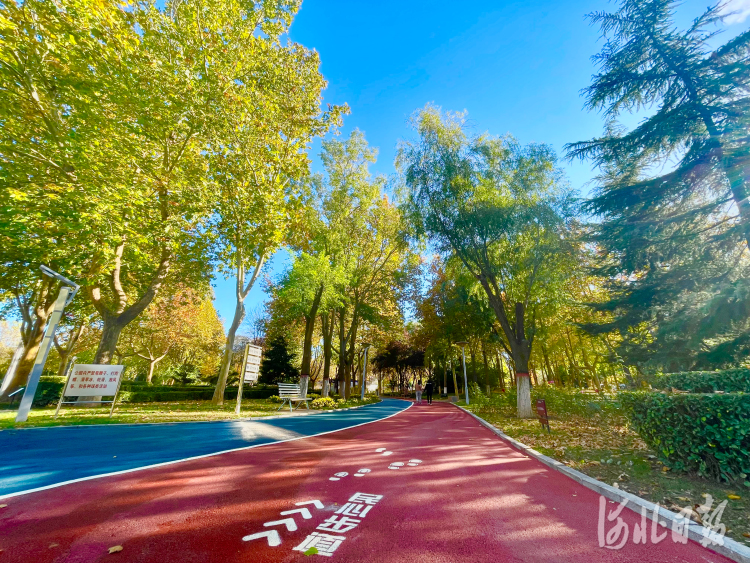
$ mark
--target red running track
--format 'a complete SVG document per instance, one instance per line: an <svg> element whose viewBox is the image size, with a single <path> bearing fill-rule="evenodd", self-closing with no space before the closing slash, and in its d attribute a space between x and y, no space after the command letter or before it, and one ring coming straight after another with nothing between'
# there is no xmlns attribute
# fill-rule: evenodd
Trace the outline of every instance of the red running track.
<svg viewBox="0 0 750 563"><path fill-rule="evenodd" d="M599 495L519 452L450 404L417 405L389 419L321 436L246 450L83 482L8 499L8 507L0 509L0 562L180 562L253 563L307 561L443 563L468 562L659 562L725 562L729 560L690 541L687 545L673 543L669 536L659 544L633 545L632 530L641 517L627 510L621 514L632 533L622 550L608 550L598 546ZM315 531L331 517L337 518L329 527L352 525L335 514L357 491L383 497L365 514L351 531ZM330 559L293 550L314 532L342 538ZM278 529L279 546L269 546L266 537L243 542L245 536ZM405 463L412 459L422 461L418 465L389 469L391 462ZM264 527L264 523L292 518L294 532L284 523ZM299 507L294 504L318 499L323 508L310 504ZM309 520L304 511L280 516L280 512L308 508ZM121 544L123 551L109 555L106 549ZM372 470L361 477L353 476L361 467ZM329 480L338 472L349 473L337 481ZM392 455L377 452L382 447Z"/></svg>

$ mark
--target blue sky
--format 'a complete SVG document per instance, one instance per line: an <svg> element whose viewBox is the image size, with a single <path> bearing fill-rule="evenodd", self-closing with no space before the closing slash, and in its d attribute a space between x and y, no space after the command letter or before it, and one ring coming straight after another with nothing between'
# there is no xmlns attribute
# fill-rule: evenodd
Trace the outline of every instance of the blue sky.
<svg viewBox="0 0 750 563"><path fill-rule="evenodd" d="M326 103L350 105L351 111L341 131L343 136L358 127L381 153L372 171L388 175L394 172L393 162L397 140L411 136L406 123L410 114L430 101L448 110L466 110L477 132L511 133L523 143L540 142L551 144L560 155L565 143L590 138L601 133L602 121L599 115L584 112L580 90L587 86L595 69L590 59L601 47L598 30L587 23L584 15L593 11L613 11L617 5L606 0L466 1L460 3L443 0L305 0L291 28L291 39L320 52L322 71L329 84L324 94ZM234 281L218 278L215 283L216 307L227 325L234 311ZM584 194L594 173L586 163L561 162L572 186ZM682 26L705 9L708 0L685 0L676 15ZM743 13L733 18L726 35L733 35L745 29L750 0L734 0L731 7ZM283 250L270 261L264 273L275 278L289 261ZM259 283L247 298L248 310L259 306L266 298ZM319 142L312 147L314 161L320 147Z"/></svg>

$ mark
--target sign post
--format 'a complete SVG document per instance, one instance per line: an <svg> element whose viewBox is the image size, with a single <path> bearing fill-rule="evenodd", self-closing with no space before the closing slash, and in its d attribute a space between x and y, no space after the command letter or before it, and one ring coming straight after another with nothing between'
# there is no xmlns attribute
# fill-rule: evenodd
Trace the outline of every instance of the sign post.
<svg viewBox="0 0 750 563"><path fill-rule="evenodd" d="M536 407L537 415L543 428L546 426L547 430L551 434L549 423L549 418L546 405L546 401L543 399L536 399Z"/></svg>
<svg viewBox="0 0 750 563"><path fill-rule="evenodd" d="M247 343L245 349L240 381L239 380L235 414L240 416L243 387L244 383L256 383L258 379L259 369L262 353L262 348Z"/></svg>
<svg viewBox="0 0 750 563"><path fill-rule="evenodd" d="M73 356L69 362L66 371L66 379L65 383L61 392L60 398L57 405L54 418L57 418L63 401L65 396L65 392L69 384L75 362L78 356Z"/></svg>
<svg viewBox="0 0 750 563"><path fill-rule="evenodd" d="M71 369L60 399L55 415L56 418L62 404L83 404L78 401L64 401L65 397L93 396L94 392L98 396L113 396L112 401L84 401L88 403L111 404L109 416L112 416L116 400L121 384L124 366L120 365L76 364Z"/></svg>

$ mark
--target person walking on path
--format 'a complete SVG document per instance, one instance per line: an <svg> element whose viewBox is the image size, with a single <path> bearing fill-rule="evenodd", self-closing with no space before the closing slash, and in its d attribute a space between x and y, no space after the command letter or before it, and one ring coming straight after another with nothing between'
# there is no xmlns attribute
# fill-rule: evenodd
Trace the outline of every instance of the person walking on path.
<svg viewBox="0 0 750 563"><path fill-rule="evenodd" d="M419 379L415 387L416 400L415 402L419 404L421 404L422 400L422 383Z"/></svg>
<svg viewBox="0 0 750 563"><path fill-rule="evenodd" d="M425 390L426 398L428 404L432 404L433 385L432 381L428 381L425 386Z"/></svg>

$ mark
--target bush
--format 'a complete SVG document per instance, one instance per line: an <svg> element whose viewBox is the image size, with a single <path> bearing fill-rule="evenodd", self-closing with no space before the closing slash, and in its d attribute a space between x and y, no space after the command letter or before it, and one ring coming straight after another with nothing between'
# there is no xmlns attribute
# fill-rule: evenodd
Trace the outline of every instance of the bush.
<svg viewBox="0 0 750 563"><path fill-rule="evenodd" d="M609 396L592 393L586 393L578 389L573 389L548 385L533 386L531 393L533 411L536 399L542 399L546 401L548 413L554 417L573 415L588 417L597 414L609 414L618 412L621 407L620 403ZM515 388L511 388L505 394L494 394L487 398L473 382L470 386L470 401L479 408L484 410L497 408L504 411L515 412L517 405L517 394ZM463 399L463 393L459 396Z"/></svg>
<svg viewBox="0 0 750 563"><path fill-rule="evenodd" d="M273 395L269 397L268 396L268 401L272 402L273 403L282 403L282 399L277 395Z"/></svg>
<svg viewBox="0 0 750 563"><path fill-rule="evenodd" d="M671 395L649 392L629 392L621 394L623 404L629 412L633 426L648 445L652 447L667 466L676 470L693 472L717 480L730 482L742 479L749 487L750 461L750 394L681 394Z"/></svg>
<svg viewBox="0 0 750 563"><path fill-rule="evenodd" d="M549 385L544 385L532 388L532 405L534 409L535 399L545 399L548 411L552 416L565 415L591 416L597 414L611 414L621 410L621 402L603 394L587 393L577 389L562 388Z"/></svg>
<svg viewBox="0 0 750 563"><path fill-rule="evenodd" d="M61 378L54 376L41 376L32 405L34 407L41 407L54 405L58 402L65 382L65 378Z"/></svg>
<svg viewBox="0 0 750 563"><path fill-rule="evenodd" d="M750 393L750 368L739 368L716 371L681 372L663 375L656 379L654 386L660 389L674 388L693 393L712 393L716 391Z"/></svg>
<svg viewBox="0 0 750 563"><path fill-rule="evenodd" d="M311 403L312 408L317 409L332 409L336 407L336 401L329 397L321 398L323 397L314 399Z"/></svg>

